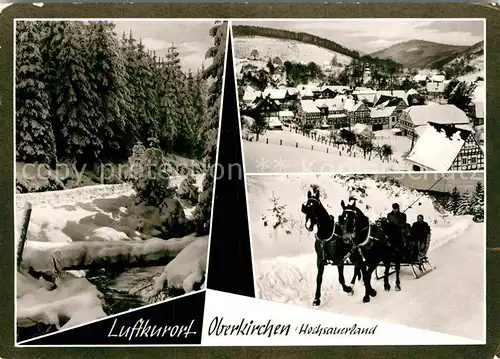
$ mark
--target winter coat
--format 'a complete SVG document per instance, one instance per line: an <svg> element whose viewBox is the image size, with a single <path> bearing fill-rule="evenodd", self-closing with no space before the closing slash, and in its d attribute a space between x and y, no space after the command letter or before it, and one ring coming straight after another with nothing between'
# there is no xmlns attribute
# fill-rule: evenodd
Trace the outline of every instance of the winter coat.
<svg viewBox="0 0 500 359"><path fill-rule="evenodd" d="M407 220L406 214L401 212L391 212L387 214L387 219L391 222L397 225L403 229L405 229L406 228Z"/></svg>
<svg viewBox="0 0 500 359"><path fill-rule="evenodd" d="M426 240L427 236L431 233L431 231L430 227L427 222L421 221L423 222L414 222L411 228L411 232L413 237L417 240L419 241Z"/></svg>

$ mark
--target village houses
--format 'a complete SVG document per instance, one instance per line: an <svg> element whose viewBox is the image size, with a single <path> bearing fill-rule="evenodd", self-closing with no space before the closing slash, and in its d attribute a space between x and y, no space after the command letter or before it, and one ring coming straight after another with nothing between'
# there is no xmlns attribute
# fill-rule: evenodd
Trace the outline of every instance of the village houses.
<svg viewBox="0 0 500 359"><path fill-rule="evenodd" d="M259 111L269 118L273 117L273 121L312 128L337 129L362 124L367 126L372 131L389 130L411 138L413 142L418 139L430 122L450 125L476 133L476 139L482 143L477 131L484 123L484 86L478 86L467 114L453 105L433 102L442 98L447 81L443 75L418 75L414 79L426 83L428 94L421 95L416 89L379 91L364 87L352 88L348 86L320 86L312 84L289 87L283 85L276 88L267 88L261 93L248 85L243 96L243 103L245 114L250 116L250 112Z"/></svg>

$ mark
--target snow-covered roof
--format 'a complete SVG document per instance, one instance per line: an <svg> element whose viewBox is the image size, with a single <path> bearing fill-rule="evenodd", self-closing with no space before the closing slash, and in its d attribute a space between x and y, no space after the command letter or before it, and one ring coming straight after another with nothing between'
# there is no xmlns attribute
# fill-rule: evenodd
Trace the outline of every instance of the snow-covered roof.
<svg viewBox="0 0 500 359"><path fill-rule="evenodd" d="M407 158L408 161L424 166L435 171L448 171L467 139L473 132L448 125L432 123L427 124L424 131L415 144L414 148L409 154Z"/></svg>
<svg viewBox="0 0 500 359"><path fill-rule="evenodd" d="M356 95L359 100L362 101L366 101L370 103L374 103L377 92L373 89L367 88L358 87L353 91L353 95Z"/></svg>
<svg viewBox="0 0 500 359"><path fill-rule="evenodd" d="M261 95L261 92L256 90L249 86L248 85L243 96L243 101L247 102L251 102Z"/></svg>
<svg viewBox="0 0 500 359"><path fill-rule="evenodd" d="M346 114L342 113L338 114L330 114L326 117L330 119L341 118L345 118L346 116Z"/></svg>
<svg viewBox="0 0 500 359"><path fill-rule="evenodd" d="M446 84L443 82L428 82L426 85L427 92L436 92L441 93L445 91Z"/></svg>
<svg viewBox="0 0 500 359"><path fill-rule="evenodd" d="M433 77L432 75L431 81L436 82L444 82L446 78L444 75L434 75Z"/></svg>
<svg viewBox="0 0 500 359"><path fill-rule="evenodd" d="M396 109L396 106L387 106L389 102L390 101L387 101L376 107L371 109L371 114L369 115L373 118L382 118L389 117L393 114Z"/></svg>
<svg viewBox="0 0 500 359"><path fill-rule="evenodd" d="M364 93L376 93L376 90L372 89L373 88L362 87L358 87L354 90L353 94Z"/></svg>
<svg viewBox="0 0 500 359"><path fill-rule="evenodd" d="M292 111L288 110L282 110L284 111L280 111L279 114L280 117L293 117L294 115L294 113Z"/></svg>
<svg viewBox="0 0 500 359"><path fill-rule="evenodd" d="M426 126L417 126L419 127L415 127L415 129L414 129L416 133L420 138L424 132L426 128Z"/></svg>
<svg viewBox="0 0 500 359"><path fill-rule="evenodd" d="M418 91L412 88L413 89L411 89L406 92L406 96L413 95L418 95L419 93Z"/></svg>
<svg viewBox="0 0 500 359"><path fill-rule="evenodd" d="M311 89L305 88L307 89L303 89L299 90L300 96L303 97L313 97L314 95L314 94Z"/></svg>
<svg viewBox="0 0 500 359"><path fill-rule="evenodd" d="M368 135L372 133L372 130L365 124L356 123L352 128L352 132L356 134L357 135Z"/></svg>
<svg viewBox="0 0 500 359"><path fill-rule="evenodd" d="M444 124L469 124L469 120L465 112L453 105L447 104L442 105L430 105L412 106L402 111L407 113L415 127L420 126L424 126L429 122L434 122Z"/></svg>
<svg viewBox="0 0 500 359"><path fill-rule="evenodd" d="M425 81L427 80L427 76L424 74L418 74L414 76L414 81L418 82Z"/></svg>
<svg viewBox="0 0 500 359"><path fill-rule="evenodd" d="M283 125L280 120L276 117L270 117L269 120L269 127L282 127Z"/></svg>
<svg viewBox="0 0 500 359"><path fill-rule="evenodd" d="M319 113L321 112L316 105L316 103L312 100L302 100L300 101L302 108L302 110L307 113Z"/></svg>
<svg viewBox="0 0 500 359"><path fill-rule="evenodd" d="M344 106L346 111L351 112L357 111L360 107L364 105L361 101L355 102L354 100L350 99L349 99L345 101Z"/></svg>
<svg viewBox="0 0 500 359"><path fill-rule="evenodd" d="M335 92L341 93L342 94L350 90L350 88L349 86L331 85L325 85L321 87L321 91L323 91L328 88L329 89Z"/></svg>
<svg viewBox="0 0 500 359"><path fill-rule="evenodd" d="M377 91L376 96L375 94L374 102L377 102L382 96L397 97L403 99L406 105L408 105L407 95L405 91L401 90L392 90L387 91Z"/></svg>
<svg viewBox="0 0 500 359"><path fill-rule="evenodd" d="M319 108L322 107L328 108L329 111L340 111L344 110L344 106L347 99L345 96L339 95L332 99L307 100L301 100L302 109L306 112L320 112Z"/></svg>
<svg viewBox="0 0 500 359"><path fill-rule="evenodd" d="M282 100L286 98L287 93L287 89L280 89L266 88L263 92L263 97L268 97L275 100Z"/></svg>

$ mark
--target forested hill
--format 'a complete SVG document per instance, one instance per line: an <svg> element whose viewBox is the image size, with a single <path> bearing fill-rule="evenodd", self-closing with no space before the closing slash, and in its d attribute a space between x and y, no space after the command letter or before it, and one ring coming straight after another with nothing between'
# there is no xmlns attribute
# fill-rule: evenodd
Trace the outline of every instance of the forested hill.
<svg viewBox="0 0 500 359"><path fill-rule="evenodd" d="M233 36L238 37L260 36L265 37L286 40L292 40L313 45L356 59L360 59L369 63L375 63L386 62L396 65L400 65L393 61L375 58L368 55L361 56L359 52L347 48L333 41L314 35L308 33L291 31L287 30L264 27L245 25L233 25L232 28Z"/></svg>

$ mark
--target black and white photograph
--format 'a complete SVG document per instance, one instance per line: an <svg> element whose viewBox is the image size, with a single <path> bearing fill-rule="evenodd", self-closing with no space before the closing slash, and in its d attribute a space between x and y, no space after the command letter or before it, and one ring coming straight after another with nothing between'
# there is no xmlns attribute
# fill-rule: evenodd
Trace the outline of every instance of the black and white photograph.
<svg viewBox="0 0 500 359"><path fill-rule="evenodd" d="M485 341L486 299L486 282L485 180L483 172L413 173L391 174L293 174L247 175L248 206L254 268L256 298L359 318L363 318L480 341Z"/></svg>
<svg viewBox="0 0 500 359"><path fill-rule="evenodd" d="M411 171L482 171L485 165L485 23L483 19L338 19L313 21L309 19L232 20L232 31L245 168L247 173L347 172L376 173Z"/></svg>
<svg viewBox="0 0 500 359"><path fill-rule="evenodd" d="M105 317L196 292L205 288L225 60L227 45L227 21L194 19L15 19L15 52L15 156L16 300L15 311L16 343L88 323Z"/></svg>

